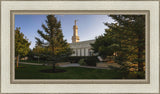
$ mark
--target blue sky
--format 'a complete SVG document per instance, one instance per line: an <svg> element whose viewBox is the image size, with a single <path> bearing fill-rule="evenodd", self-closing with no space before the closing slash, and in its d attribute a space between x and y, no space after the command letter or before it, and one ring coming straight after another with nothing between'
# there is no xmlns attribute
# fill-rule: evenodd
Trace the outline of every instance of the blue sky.
<svg viewBox="0 0 160 94"><path fill-rule="evenodd" d="M57 19L61 21L62 29L64 37L67 41L67 42L71 43L71 38L73 34L73 30L74 20L79 20L77 21L78 29L78 34L80 38L80 41L90 40L95 39L95 37L100 35L104 33L104 32L107 27L103 24L106 22L107 22L111 23L115 21L108 16L106 15L54 15L58 18ZM35 41L36 43L35 37L40 37L37 32L38 29L43 31L42 27L41 26L43 22L45 25L46 15L15 15L15 28L17 27L21 27L21 30L19 31L23 32L23 33L31 43L30 48L32 49L35 45Z"/></svg>

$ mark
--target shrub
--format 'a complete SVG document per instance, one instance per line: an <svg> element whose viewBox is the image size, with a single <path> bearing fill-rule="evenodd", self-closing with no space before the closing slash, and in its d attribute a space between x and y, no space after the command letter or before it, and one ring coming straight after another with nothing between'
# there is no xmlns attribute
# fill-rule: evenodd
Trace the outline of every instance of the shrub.
<svg viewBox="0 0 160 94"><path fill-rule="evenodd" d="M68 60L72 63L77 63L82 59L84 59L84 62L86 62L86 65L91 66L96 66L96 63L100 61L97 59L97 56L70 56L72 57L68 57Z"/></svg>
<svg viewBox="0 0 160 94"><path fill-rule="evenodd" d="M85 59L86 65L91 66L96 66L96 64L99 60L98 61L97 56L92 56L88 57Z"/></svg>
<svg viewBox="0 0 160 94"><path fill-rule="evenodd" d="M114 56L107 56L107 61L111 61L114 60Z"/></svg>
<svg viewBox="0 0 160 94"><path fill-rule="evenodd" d="M79 59L85 59L87 57L83 56L70 56L69 58L68 56L68 61L72 63L77 63L81 60Z"/></svg>
<svg viewBox="0 0 160 94"><path fill-rule="evenodd" d="M86 65L85 59L80 59L78 63L81 65Z"/></svg>

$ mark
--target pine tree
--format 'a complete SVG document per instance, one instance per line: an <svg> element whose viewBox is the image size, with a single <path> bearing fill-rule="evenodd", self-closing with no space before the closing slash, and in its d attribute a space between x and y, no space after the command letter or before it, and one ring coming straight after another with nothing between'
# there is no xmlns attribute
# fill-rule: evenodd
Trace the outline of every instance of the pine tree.
<svg viewBox="0 0 160 94"><path fill-rule="evenodd" d="M128 59L131 59L132 58L132 61L138 62L138 71L144 71L143 69L144 65L145 51L145 16L143 15L110 15L110 17L111 17L118 23L122 30L124 30L124 31L120 33L124 35L123 36L122 38L123 38L121 42L126 41L122 44L125 46L128 46L125 48L128 48ZM132 57L130 56L134 55L134 57ZM134 58L135 57L137 58Z"/></svg>
<svg viewBox="0 0 160 94"><path fill-rule="evenodd" d="M138 71L145 71L143 70L145 63L144 64L145 56L145 16L143 15L110 15L110 17L117 23L105 23L105 25L109 28L107 29L106 29L104 34L96 39L95 45L94 43L92 46L94 51L99 53L101 55L108 56L115 52L117 53L117 55L115 61L122 65L125 69L124 70L128 72L131 66L128 65L138 64ZM111 54L108 53L112 52L111 53ZM127 62L129 63L126 63Z"/></svg>
<svg viewBox="0 0 160 94"><path fill-rule="evenodd" d="M41 39L36 37L37 43L37 44L41 46L45 46L45 49L47 49L46 54L49 60L51 60L53 64L53 71L55 71L55 62L57 62L59 58L60 59L62 58L60 57L65 57L70 55L71 54L71 50L69 46L69 45L66 40L63 39L64 36L63 35L61 27L61 22L57 20L55 16L53 15L48 15L47 18L46 22L45 20L46 24L47 25L43 24L42 25L43 30L44 28L44 32L40 30L37 31L40 36L41 36L42 40Z"/></svg>
<svg viewBox="0 0 160 94"><path fill-rule="evenodd" d="M23 33L21 31L20 33L20 28L21 27L15 29L15 51L17 63L16 67L17 66L18 68L19 58L20 56L24 56L27 55L30 50L29 47L31 43L28 42L28 39L25 38Z"/></svg>

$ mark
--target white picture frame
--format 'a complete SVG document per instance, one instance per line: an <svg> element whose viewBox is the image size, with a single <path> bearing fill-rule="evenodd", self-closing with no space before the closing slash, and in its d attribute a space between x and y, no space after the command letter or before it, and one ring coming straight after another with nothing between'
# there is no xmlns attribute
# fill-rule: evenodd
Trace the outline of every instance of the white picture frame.
<svg viewBox="0 0 160 94"><path fill-rule="evenodd" d="M50 0L46 1L10 1L5 0L1 2L1 31L0 35L1 41L1 45L0 43L1 49L0 48L1 56L0 55L1 62L1 77L0 81L1 91L2 94L7 93L31 93L29 94L36 93L60 93L58 94L65 93L103 93L107 94L114 93L145 93L145 94L149 93L160 94L159 87L159 59L159 1L121 1L89 1L54 1ZM116 14L142 14L149 13L147 17L149 17L148 21L149 25L146 29L148 28L149 34L148 34L150 44L145 44L147 46L149 45L149 57L148 70L149 71L145 73L150 75L147 80L147 83L143 83L139 80L131 81L133 80L120 80L122 81L114 80L107 80L109 81L102 80L96 83L90 80L83 81L81 80L66 80L64 81L60 80L56 80L52 83L45 83L50 80L30 80L28 83L28 79L16 81L13 77L14 73L12 73L13 69L12 63L14 56L14 48L12 44L14 40L12 34L13 29L14 19L12 15L17 14L23 14L51 14L55 13L60 14ZM38 81L41 82L42 83L38 83Z"/></svg>

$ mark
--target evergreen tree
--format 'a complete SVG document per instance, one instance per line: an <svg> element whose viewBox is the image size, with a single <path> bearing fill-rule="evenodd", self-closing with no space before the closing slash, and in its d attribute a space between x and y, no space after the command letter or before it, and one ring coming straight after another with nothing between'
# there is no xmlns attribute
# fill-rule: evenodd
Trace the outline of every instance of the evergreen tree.
<svg viewBox="0 0 160 94"><path fill-rule="evenodd" d="M116 22L117 20L117 22L121 28L121 30L125 30L120 32L124 35L123 36L121 40L123 41L120 41L124 43L122 44L127 47L125 48L128 48L128 59L132 59L132 62L138 62L138 71L144 71L143 69L144 65L145 55L145 16L143 15L110 15L110 17L112 17Z"/></svg>
<svg viewBox="0 0 160 94"><path fill-rule="evenodd" d="M48 49L45 52L45 53L47 56L49 60L53 61L53 71L55 71L55 62L56 62L60 59L62 58L60 57L65 57L71 55L71 50L69 46L69 45L66 40L63 39L64 36L63 35L61 27L61 22L57 20L55 16L53 15L49 15L47 16L46 25L42 24L42 28L44 29L44 32L40 30L37 31L40 36L41 36L42 40L41 39L36 37L37 42L37 46L38 45L45 47L45 49Z"/></svg>
<svg viewBox="0 0 160 94"><path fill-rule="evenodd" d="M19 58L20 56L24 56L27 55L30 50L29 48L30 44L26 38L25 38L23 33L21 31L20 33L20 27L15 29L15 53L17 62L16 66L17 65L18 68Z"/></svg>
<svg viewBox="0 0 160 94"><path fill-rule="evenodd" d="M105 25L109 28L107 29L106 29L104 34L96 39L96 42L93 44L92 45L94 51L99 53L100 52L102 52L102 54L100 53L100 55L108 56L112 55L112 53L116 52L117 55L115 61L122 65L125 69L125 71L127 71L129 70L131 66L128 65L138 64L138 71L145 71L143 70L145 63L144 64L145 56L145 16L143 15L110 15L110 17L117 23L105 23ZM127 62L129 63L126 63Z"/></svg>

